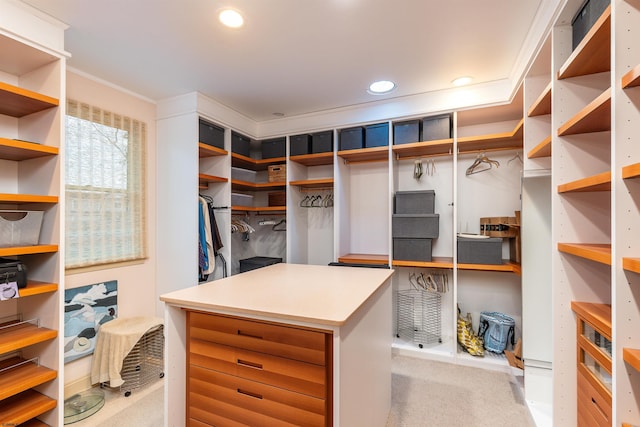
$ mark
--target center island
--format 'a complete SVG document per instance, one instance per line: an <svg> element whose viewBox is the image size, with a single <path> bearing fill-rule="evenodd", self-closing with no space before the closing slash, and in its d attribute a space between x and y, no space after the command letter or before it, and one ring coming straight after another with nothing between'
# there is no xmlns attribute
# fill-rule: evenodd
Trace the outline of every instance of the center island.
<svg viewBox="0 0 640 427"><path fill-rule="evenodd" d="M280 263L159 296L165 304L165 426L211 426L267 425L300 426L385 426L391 403L392 301L391 269L292 264Z"/></svg>

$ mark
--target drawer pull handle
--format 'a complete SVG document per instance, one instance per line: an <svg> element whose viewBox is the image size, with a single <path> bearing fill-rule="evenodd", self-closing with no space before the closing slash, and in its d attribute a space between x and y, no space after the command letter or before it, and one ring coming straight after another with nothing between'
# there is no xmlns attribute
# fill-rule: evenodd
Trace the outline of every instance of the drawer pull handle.
<svg viewBox="0 0 640 427"><path fill-rule="evenodd" d="M237 364L243 366L256 369L263 369L263 365L259 363L252 362L240 359L237 359Z"/></svg>
<svg viewBox="0 0 640 427"><path fill-rule="evenodd" d="M249 333L238 329L237 331L237 335L247 337L258 339L262 339L262 336Z"/></svg>
<svg viewBox="0 0 640 427"><path fill-rule="evenodd" d="M254 398L258 399L262 399L263 398L262 395L259 394L246 391L239 388L237 389L237 393L241 394Z"/></svg>

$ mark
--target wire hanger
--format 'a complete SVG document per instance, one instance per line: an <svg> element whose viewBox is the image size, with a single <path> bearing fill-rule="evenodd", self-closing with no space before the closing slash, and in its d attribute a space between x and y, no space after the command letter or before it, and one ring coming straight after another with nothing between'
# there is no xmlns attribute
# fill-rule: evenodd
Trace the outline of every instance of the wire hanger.
<svg viewBox="0 0 640 427"><path fill-rule="evenodd" d="M272 226L272 230L275 231L286 231L286 219L282 219L281 221L276 224Z"/></svg>
<svg viewBox="0 0 640 427"><path fill-rule="evenodd" d="M521 157L519 152L517 152L508 162L507 164L510 165L514 160L518 160L520 164L522 164L524 163Z"/></svg>
<svg viewBox="0 0 640 427"><path fill-rule="evenodd" d="M483 153L477 156L472 165L469 166L466 171L466 175L468 176L472 174L483 172L492 169L494 165L497 169L500 165L498 161L490 159Z"/></svg>

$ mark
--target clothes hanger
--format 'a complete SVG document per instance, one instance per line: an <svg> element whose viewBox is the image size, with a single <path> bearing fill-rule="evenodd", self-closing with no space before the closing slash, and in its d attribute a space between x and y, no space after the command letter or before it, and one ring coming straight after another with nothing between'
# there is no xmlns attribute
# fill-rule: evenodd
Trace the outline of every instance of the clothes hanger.
<svg viewBox="0 0 640 427"><path fill-rule="evenodd" d="M272 226L272 230L275 231L286 231L286 219L282 219L281 221L276 224ZM283 226L284 226L284 228L280 227Z"/></svg>
<svg viewBox="0 0 640 427"><path fill-rule="evenodd" d="M517 160L522 164L524 163L521 157L519 152L517 152L508 162L507 164L509 165L512 161Z"/></svg>
<svg viewBox="0 0 640 427"><path fill-rule="evenodd" d="M466 173L467 176L473 174L483 172L492 169L494 165L497 169L500 165L499 162L495 160L490 159L484 154L478 154L472 165L467 168ZM479 170L478 168L482 166Z"/></svg>

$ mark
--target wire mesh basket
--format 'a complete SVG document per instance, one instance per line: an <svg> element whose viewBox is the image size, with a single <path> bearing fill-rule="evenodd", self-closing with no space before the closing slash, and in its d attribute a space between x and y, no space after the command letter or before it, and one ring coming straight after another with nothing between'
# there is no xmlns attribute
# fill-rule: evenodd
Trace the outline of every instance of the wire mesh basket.
<svg viewBox="0 0 640 427"><path fill-rule="evenodd" d="M421 348L427 344L441 343L441 295L436 292L412 289L397 291L397 309L396 336L405 340L414 342Z"/></svg>
<svg viewBox="0 0 640 427"><path fill-rule="evenodd" d="M120 390L124 392L125 396L129 396L132 390L140 388L160 378L164 377L164 336L163 325L157 325L146 332L134 346L124 359L121 372L121 376L124 383L120 386Z"/></svg>

